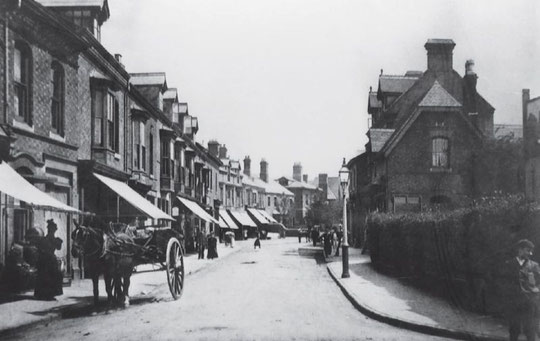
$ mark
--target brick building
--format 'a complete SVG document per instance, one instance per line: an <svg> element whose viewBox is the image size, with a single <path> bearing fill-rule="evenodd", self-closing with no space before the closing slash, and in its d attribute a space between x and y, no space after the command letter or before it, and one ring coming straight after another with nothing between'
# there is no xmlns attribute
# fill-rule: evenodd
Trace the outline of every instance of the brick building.
<svg viewBox="0 0 540 341"><path fill-rule="evenodd" d="M0 218L0 266L4 263L11 245L22 242L28 229L35 226L43 230L46 219L53 218L59 226L57 236L65 241L57 255L67 266L67 274L76 277L82 262L70 259L70 232L73 217L95 225L104 225L111 221L131 223L136 219L139 225L171 227L182 230L188 243L196 228L204 228L206 232L212 231L217 222L219 204L218 175L221 162L196 141L198 119L188 114L187 102L179 102L177 89L167 87L165 73L128 74L121 62L121 54L112 55L100 44L101 26L110 17L107 0L72 1L68 0L24 0L20 2L0 2L0 10L8 15L0 17L1 26L7 27L7 41L2 41L9 59L1 58L1 103L4 110L0 127L0 157L36 187L59 201L82 211L94 213L92 218L39 208L3 195L0 203L5 207Z"/></svg>
<svg viewBox="0 0 540 341"><path fill-rule="evenodd" d="M430 205L463 205L476 195L476 181L473 169L474 150L481 145L483 140L493 136L493 117L494 109L476 90L477 77L472 60L467 61L465 75L461 77L453 68L453 51L455 44L451 39L429 39L425 45L427 52L427 68L426 72L410 71L401 76L380 75L376 94L370 89L368 100L368 109L372 124L367 133L369 139L364 153L349 162L349 166L353 171L353 184L350 189L353 206L368 205L367 210L393 211L418 210Z"/></svg>

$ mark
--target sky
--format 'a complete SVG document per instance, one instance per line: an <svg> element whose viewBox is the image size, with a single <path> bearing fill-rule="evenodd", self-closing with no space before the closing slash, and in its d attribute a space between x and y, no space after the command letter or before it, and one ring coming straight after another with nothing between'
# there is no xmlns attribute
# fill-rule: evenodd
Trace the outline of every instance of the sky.
<svg viewBox="0 0 540 341"><path fill-rule="evenodd" d="M368 126L367 101L370 86L376 89L381 68L387 74L403 74L408 70L426 70L427 60L424 45L429 38L447 38L455 40L454 69L463 76L466 59L474 59L479 93L495 107L495 123L521 124L521 90L530 87L532 97L540 96L540 69L533 61L540 61L540 0L465 0L461 1L433 0L108 0L112 17L102 26L102 43L112 54L121 53L128 72L166 72L168 86L178 88L180 100L188 102L190 114L199 118L197 141L206 144L212 138L227 146L231 158L242 160L248 154L252 161L252 173L258 174L260 159L268 160L270 177L292 176L293 163L300 162L310 179L320 173L336 176L344 157L348 160L364 150Z"/></svg>

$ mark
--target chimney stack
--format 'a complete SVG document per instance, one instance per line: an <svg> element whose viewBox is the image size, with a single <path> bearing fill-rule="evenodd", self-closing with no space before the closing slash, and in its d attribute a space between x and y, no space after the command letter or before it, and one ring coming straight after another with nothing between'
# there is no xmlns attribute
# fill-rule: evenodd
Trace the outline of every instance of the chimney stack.
<svg viewBox="0 0 540 341"><path fill-rule="evenodd" d="M249 156L246 156L244 159L244 174L248 176L251 176L250 168L251 166L251 161Z"/></svg>
<svg viewBox="0 0 540 341"><path fill-rule="evenodd" d="M523 126L524 156L526 160L531 156L531 152L532 148L536 143L534 140L534 132L537 127L531 126L531 122L529 122L528 116L528 103L530 100L530 89L522 89L522 114ZM530 140L533 139L533 141Z"/></svg>
<svg viewBox="0 0 540 341"><path fill-rule="evenodd" d="M308 180L308 175L307 174L303 174L302 176L303 180L303 182L306 182L307 184Z"/></svg>
<svg viewBox="0 0 540 341"><path fill-rule="evenodd" d="M447 72L453 70L453 51L455 44L453 40L449 39L429 39L425 45L427 52L428 59L427 57L428 70L438 72Z"/></svg>
<svg viewBox="0 0 540 341"><path fill-rule="evenodd" d="M211 155L215 157L218 157L219 155L219 145L218 141L214 140L210 140L208 143L208 150Z"/></svg>
<svg viewBox="0 0 540 341"><path fill-rule="evenodd" d="M114 57L117 62L123 67L124 67L124 64L122 62L122 55L118 53L114 54Z"/></svg>
<svg viewBox="0 0 540 341"><path fill-rule="evenodd" d="M302 167L301 163L298 162L293 165L293 180L301 182L302 180Z"/></svg>
<svg viewBox="0 0 540 341"><path fill-rule="evenodd" d="M465 68L465 73L463 87L464 108L466 113L476 115L478 113L476 101L477 96L477 92L476 88L478 76L476 74L474 70L474 60L470 59L466 61Z"/></svg>
<svg viewBox="0 0 540 341"><path fill-rule="evenodd" d="M322 189L323 191L323 201L327 200L328 186L328 175L324 173L320 173L318 177L318 187Z"/></svg>
<svg viewBox="0 0 540 341"><path fill-rule="evenodd" d="M223 145L219 147L219 158L222 159L227 159L227 149L225 144L223 144Z"/></svg>
<svg viewBox="0 0 540 341"><path fill-rule="evenodd" d="M264 181L264 182L268 182L268 162L264 159L262 159L260 163L260 179Z"/></svg>

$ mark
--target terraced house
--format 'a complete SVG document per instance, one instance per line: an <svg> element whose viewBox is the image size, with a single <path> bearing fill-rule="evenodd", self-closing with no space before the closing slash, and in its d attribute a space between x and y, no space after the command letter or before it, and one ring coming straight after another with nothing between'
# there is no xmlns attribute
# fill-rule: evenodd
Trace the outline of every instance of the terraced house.
<svg viewBox="0 0 540 341"><path fill-rule="evenodd" d="M107 0L68 1L64 0L24 0L0 2L0 9L5 15L0 19L9 39L1 41L6 52L1 60L1 101L3 112L0 128L1 171L4 179L9 176L15 183L2 182L0 233L0 271L12 247L24 243L28 231L33 228L44 231L46 219L54 219L59 229L56 235L65 242L56 255L64 264L65 276L77 278L84 272L84 262L69 258L70 236L73 219L92 225L103 225L112 222L134 223L140 226L171 227L184 233L188 251L193 249L193 237L197 230L211 231L218 225L219 207L218 173L221 161L196 142L198 119L188 113L187 102L180 102L177 90L167 86L165 73L128 73L122 63L120 54L111 55L100 43L101 29L110 15ZM26 190L11 190L17 186Z"/></svg>

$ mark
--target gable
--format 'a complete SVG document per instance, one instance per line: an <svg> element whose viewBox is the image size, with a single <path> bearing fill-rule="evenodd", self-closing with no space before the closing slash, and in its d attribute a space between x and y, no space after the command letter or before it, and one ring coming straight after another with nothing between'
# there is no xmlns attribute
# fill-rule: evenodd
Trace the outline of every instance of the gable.
<svg viewBox="0 0 540 341"><path fill-rule="evenodd" d="M441 85L436 79L434 84L423 98L419 104L420 107L461 107L461 103L460 103L445 89Z"/></svg>

